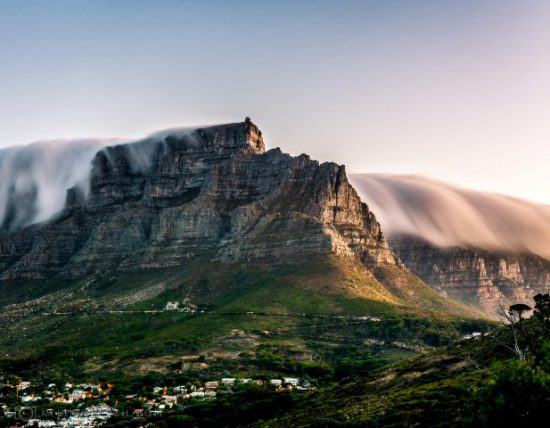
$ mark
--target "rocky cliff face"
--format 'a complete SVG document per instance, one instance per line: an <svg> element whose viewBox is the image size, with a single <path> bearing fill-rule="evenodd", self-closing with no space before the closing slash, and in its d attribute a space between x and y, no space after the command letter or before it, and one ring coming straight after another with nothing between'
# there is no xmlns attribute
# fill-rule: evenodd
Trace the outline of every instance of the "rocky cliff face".
<svg viewBox="0 0 550 428"><path fill-rule="evenodd" d="M433 288L452 298L473 303L490 313L495 313L502 303L506 308L510 303L522 302L530 304L534 294L550 291L550 261L531 254L503 254L470 248L439 248L417 238L405 236L394 236L389 241L391 247L407 267Z"/></svg>
<svg viewBox="0 0 550 428"><path fill-rule="evenodd" d="M368 268L383 265L400 266L396 257L389 249L377 221L347 180L344 167L331 163L320 164L305 155L292 157L276 149L266 152L261 132L248 120L243 123L216 126L176 133L160 138L106 148L98 152L93 160L89 195L78 188L69 189L64 209L52 220L13 232L0 229L0 280L35 279L50 277L77 277L101 271L176 267L199 255L210 254L213 259L228 260L298 260L318 254L336 254L359 258Z"/></svg>

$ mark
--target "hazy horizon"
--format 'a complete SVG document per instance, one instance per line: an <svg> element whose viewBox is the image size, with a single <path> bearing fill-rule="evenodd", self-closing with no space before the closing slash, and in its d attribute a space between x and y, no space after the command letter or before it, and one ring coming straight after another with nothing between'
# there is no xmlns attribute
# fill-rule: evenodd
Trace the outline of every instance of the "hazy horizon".
<svg viewBox="0 0 550 428"><path fill-rule="evenodd" d="M418 174L466 187L550 204L550 58L550 4L539 1L497 1L317 2L213 1L206 4L193 1L60 1L27 3L0 0L0 72L3 96L0 100L0 147L61 138L120 137L135 139L159 129L208 123L241 121L248 115L262 129L269 147L279 147L292 154L307 153L316 159L345 164L349 172L362 173Z"/></svg>

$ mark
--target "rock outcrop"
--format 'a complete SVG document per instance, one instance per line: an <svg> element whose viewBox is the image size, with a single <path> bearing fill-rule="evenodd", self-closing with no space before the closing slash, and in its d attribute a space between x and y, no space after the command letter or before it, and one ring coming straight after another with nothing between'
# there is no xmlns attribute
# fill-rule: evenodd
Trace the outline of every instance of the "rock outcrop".
<svg viewBox="0 0 550 428"><path fill-rule="evenodd" d="M261 132L248 118L245 122L208 127L176 133L135 143L105 148L97 153L93 161L88 195L77 187L68 191L65 207L54 219L13 232L0 229L0 280L37 279L52 277L76 278L96 272L177 267L194 257L207 254L218 260L267 260L272 263L282 260L299 260L319 254L336 254L359 258L368 268L389 265L404 269L390 250L375 218L348 182L344 167L331 163L319 163L304 155L293 157L275 149L266 152Z"/></svg>
<svg viewBox="0 0 550 428"><path fill-rule="evenodd" d="M533 296L538 293L548 293L550 289L550 261L532 254L510 254L491 252L479 249L454 247L441 248L415 237L405 236L394 236L389 240L390 246L409 269L434 289L453 299L472 303L490 313L496 314L501 304L506 307L512 303L522 302L531 304Z"/></svg>

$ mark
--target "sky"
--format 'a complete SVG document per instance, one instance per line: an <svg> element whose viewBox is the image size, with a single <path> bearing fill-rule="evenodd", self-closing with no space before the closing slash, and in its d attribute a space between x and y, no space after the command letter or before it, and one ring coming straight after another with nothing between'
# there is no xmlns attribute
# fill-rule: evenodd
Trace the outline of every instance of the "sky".
<svg viewBox="0 0 550 428"><path fill-rule="evenodd" d="M0 0L0 148L45 139L103 137L135 138L169 127L240 121L247 115L263 130L268 147L279 147L292 154L307 153L318 160L342 163L352 172L421 174L475 189L504 193L550 204L550 2L541 0L381 1L246 1L242 0L204 1Z"/></svg>

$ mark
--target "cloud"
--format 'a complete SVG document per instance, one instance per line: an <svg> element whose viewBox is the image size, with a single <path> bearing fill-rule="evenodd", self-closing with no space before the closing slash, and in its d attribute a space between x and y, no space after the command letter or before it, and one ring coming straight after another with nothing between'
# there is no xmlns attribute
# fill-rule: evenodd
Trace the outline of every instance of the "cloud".
<svg viewBox="0 0 550 428"><path fill-rule="evenodd" d="M36 142L25 146L15 146L0 150L0 225L5 225L13 229L46 220L63 207L67 189L74 186L80 186L85 193L87 189L91 160L100 148L116 141L107 139L83 139L79 140L56 140Z"/></svg>
<svg viewBox="0 0 550 428"><path fill-rule="evenodd" d="M531 252L550 260L550 206L527 201L502 195L470 190L421 176L374 174L351 174L350 180L362 198L374 212L387 235L408 234L421 237L440 247L459 246L476 247L493 251L516 252Z"/></svg>
<svg viewBox="0 0 550 428"><path fill-rule="evenodd" d="M28 145L8 147L0 150L0 226L13 230L38 222L47 220L64 207L67 189L77 186L86 196L89 191L89 182L93 157L102 150L109 162L115 162L117 150L111 147L124 144L119 148L127 159L133 172L145 172L150 168L155 151L158 147L156 143L163 142L169 137L188 136L187 143L193 143L193 139L188 135L197 127L185 127L168 129L156 132L145 138L131 141L127 139L99 138L39 141Z"/></svg>

